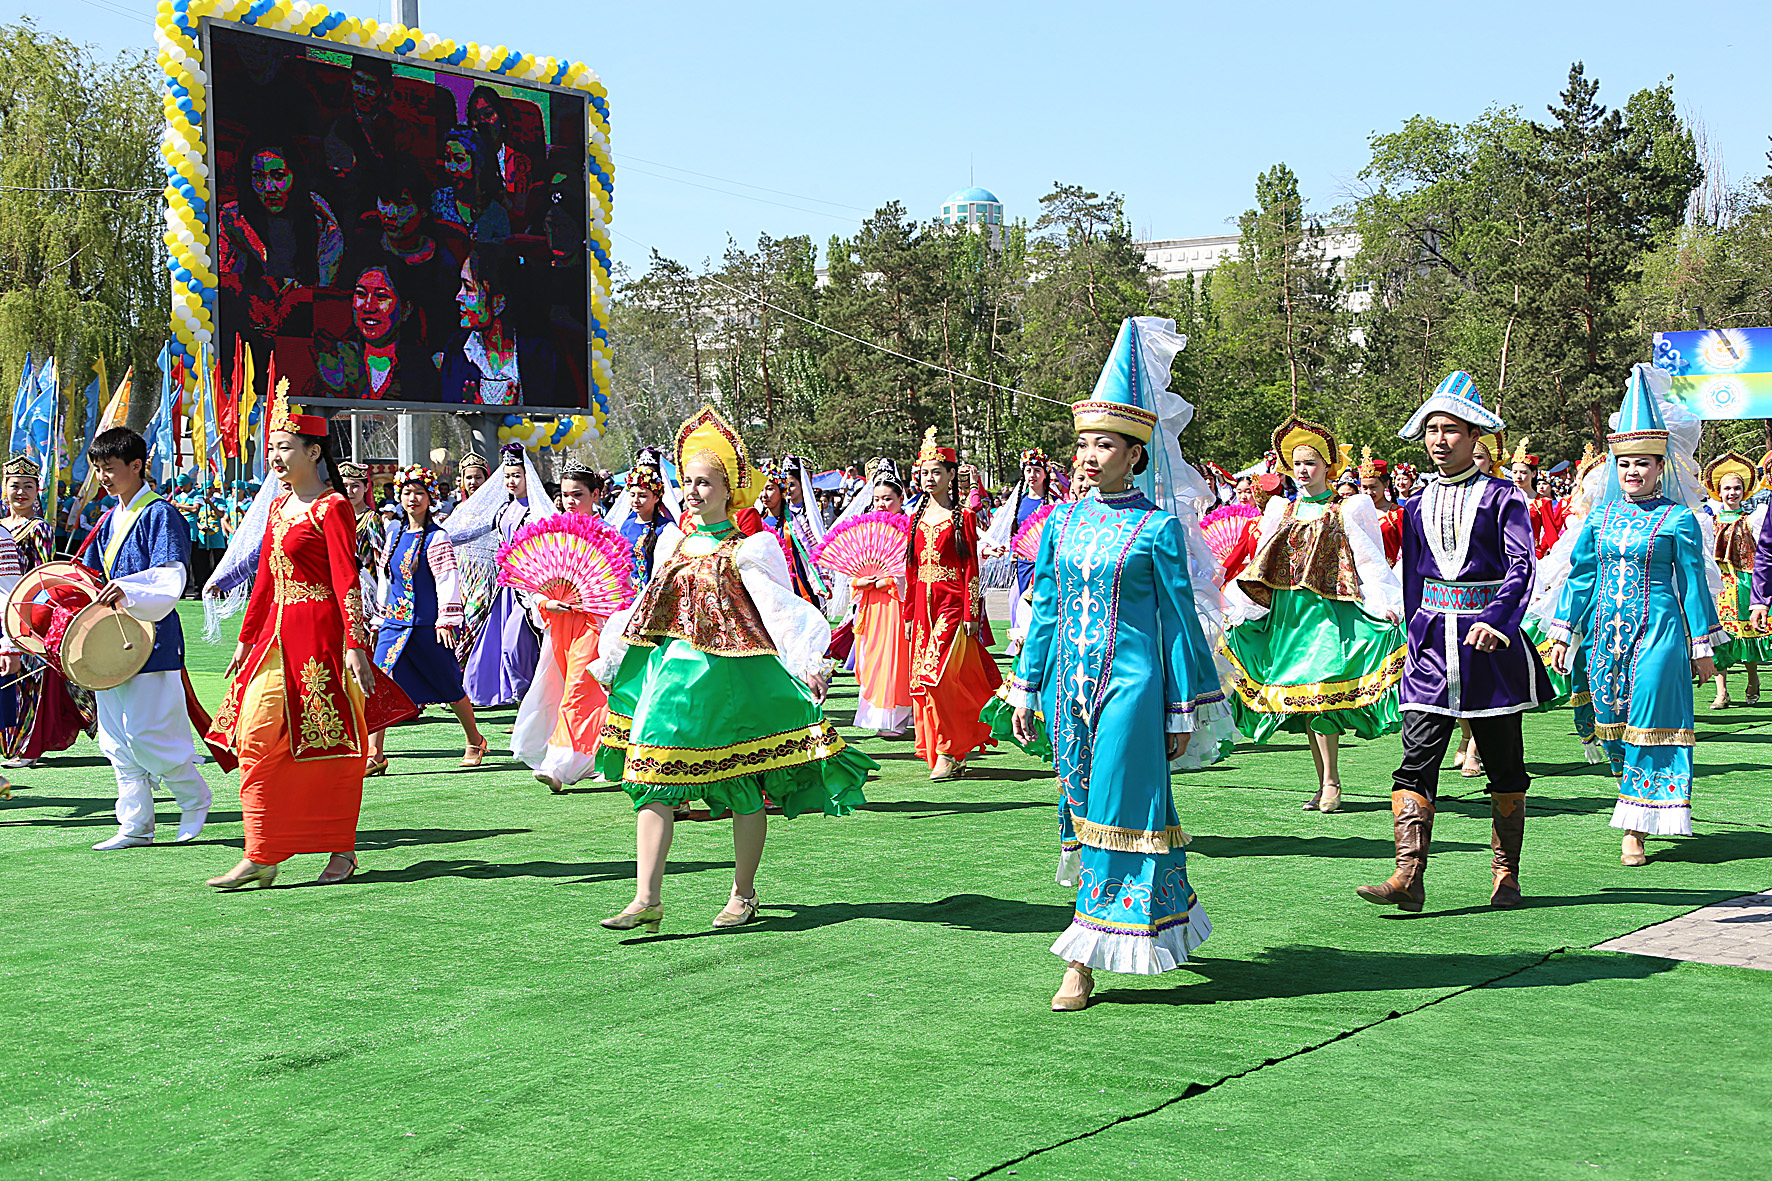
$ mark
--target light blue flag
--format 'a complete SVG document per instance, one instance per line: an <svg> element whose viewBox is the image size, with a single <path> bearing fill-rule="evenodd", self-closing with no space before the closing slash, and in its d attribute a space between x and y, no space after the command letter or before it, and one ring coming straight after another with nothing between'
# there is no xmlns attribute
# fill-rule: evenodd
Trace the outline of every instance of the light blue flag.
<svg viewBox="0 0 1772 1181"><path fill-rule="evenodd" d="M206 449L209 459L209 469L219 485L225 483L221 434L217 417L215 388L216 362L215 354L209 344L199 344L199 369L198 384L202 399L205 427Z"/></svg>
<svg viewBox="0 0 1772 1181"><path fill-rule="evenodd" d="M28 420L29 411L35 388L34 373L31 355L28 351L12 405L12 428L9 446L9 454L22 454L27 433L24 428Z"/></svg>
<svg viewBox="0 0 1772 1181"><path fill-rule="evenodd" d="M163 376L160 405L150 425L146 438L154 452L154 470L159 487L165 489L176 474L177 457L175 440L173 378L173 360L169 344L164 346L156 361Z"/></svg>
<svg viewBox="0 0 1772 1181"><path fill-rule="evenodd" d="M57 404L57 365L53 356L45 361L37 373L35 394L31 396L23 424L22 452L47 470L55 460L51 447L52 426ZM15 439L20 434L20 424L15 411Z"/></svg>
<svg viewBox="0 0 1772 1181"><path fill-rule="evenodd" d="M70 488L76 490L83 486L88 474L89 464L86 448L96 436L101 402L104 400L103 377L95 372L94 378L85 391L85 444L75 449L71 462L72 473Z"/></svg>

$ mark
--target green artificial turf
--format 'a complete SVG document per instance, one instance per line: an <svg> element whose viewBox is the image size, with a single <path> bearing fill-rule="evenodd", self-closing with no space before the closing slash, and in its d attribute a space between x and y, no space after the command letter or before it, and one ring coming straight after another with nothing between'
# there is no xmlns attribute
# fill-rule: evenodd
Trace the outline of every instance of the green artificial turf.
<svg viewBox="0 0 1772 1181"><path fill-rule="evenodd" d="M1054 884L1056 822L1049 772L1014 750L992 754L965 780L931 785L909 742L862 741L883 766L856 816L773 821L760 882L763 921L727 932L708 927L730 889L730 826L679 824L658 937L597 927L632 897L633 818L623 793L586 786L552 797L506 756L460 772L461 730L438 709L390 736L394 774L368 783L359 837L364 872L339 888L306 888L325 858L294 858L274 889L219 896L201 885L240 856L237 778L204 768L218 794L211 826L197 844L94 854L87 845L113 831L111 773L91 742L15 776L0 874L11 922L0 970L9 1016L0 1032L0 1177L386 1178L969 1177L1560 1176L1567 1174L1765 1176L1769 974L1584 951L1597 942L1772 883L1765 758L1772 708L1701 712L1695 838L1652 842L1649 867L1620 867L1606 769L1585 765L1564 713L1526 719L1533 774L1520 911L1488 909L1488 808L1475 785L1447 777L1421 916L1364 905L1352 890L1390 871L1389 781L1397 739L1349 746L1342 759L1346 812L1325 817L1299 810L1312 785L1309 750L1288 738L1177 782L1192 879L1215 930L1193 965L1157 978L1098 976L1098 1002L1081 1015L1047 1011L1062 966L1046 949L1070 918L1070 893ZM228 649L195 643L191 660L201 696L214 703ZM833 692L832 717L848 722L855 684L844 677ZM497 742L514 711L482 719Z"/></svg>

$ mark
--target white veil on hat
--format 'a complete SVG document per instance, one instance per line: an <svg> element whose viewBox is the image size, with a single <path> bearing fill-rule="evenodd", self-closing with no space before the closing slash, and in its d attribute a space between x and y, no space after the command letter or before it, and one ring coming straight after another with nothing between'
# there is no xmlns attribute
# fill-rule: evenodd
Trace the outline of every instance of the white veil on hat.
<svg viewBox="0 0 1772 1181"><path fill-rule="evenodd" d="M501 463L489 478L441 524L454 549L459 566L474 562L495 565L497 551L505 540L498 526L501 512L512 499L505 486L503 472L505 466L517 466L512 460L519 460L525 472L528 495L523 524L553 514L553 506L548 500L545 486L527 451L518 443L501 447Z"/></svg>

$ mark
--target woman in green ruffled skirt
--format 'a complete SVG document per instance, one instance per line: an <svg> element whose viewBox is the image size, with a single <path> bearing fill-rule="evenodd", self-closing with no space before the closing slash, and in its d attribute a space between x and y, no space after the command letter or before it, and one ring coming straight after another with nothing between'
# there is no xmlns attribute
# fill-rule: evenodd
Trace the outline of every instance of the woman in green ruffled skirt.
<svg viewBox="0 0 1772 1181"><path fill-rule="evenodd" d="M755 491L755 474L734 431L706 407L680 431L675 463L683 476L683 502L696 525L672 553L656 553L653 577L633 607L613 617L604 632L593 673L609 687L608 713L597 761L606 778L620 780L637 812L637 877L634 903L601 924L613 930L658 929L662 918L662 883L677 807L701 799L713 816L732 815L735 856L734 888L727 905L713 920L716 927L739 926L754 919L758 905L755 881L766 837L765 805L775 804L790 818L808 811L844 816L865 802L861 787L877 763L848 745L822 713L830 627L818 610L795 595L778 535L765 530L748 536L731 522L733 492Z"/></svg>

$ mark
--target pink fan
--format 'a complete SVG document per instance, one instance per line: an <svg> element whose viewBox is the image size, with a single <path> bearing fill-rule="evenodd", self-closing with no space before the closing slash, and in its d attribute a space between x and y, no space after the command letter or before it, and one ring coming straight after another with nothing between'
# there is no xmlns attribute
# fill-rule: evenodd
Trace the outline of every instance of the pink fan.
<svg viewBox="0 0 1772 1181"><path fill-rule="evenodd" d="M1048 504L1042 506L1028 517L1014 536L1012 543L1012 552L1017 559L1025 561L1037 561L1038 550L1044 528L1052 506Z"/></svg>
<svg viewBox="0 0 1772 1181"><path fill-rule="evenodd" d="M852 578L904 577L910 521L904 514L885 512L870 512L840 523L827 533L822 543L811 551L812 562L823 570Z"/></svg>
<svg viewBox="0 0 1772 1181"><path fill-rule="evenodd" d="M1252 527L1253 519L1261 515L1253 505L1234 503L1221 506L1208 513L1202 521L1202 530L1214 555L1222 562L1241 540L1247 529Z"/></svg>
<svg viewBox="0 0 1772 1181"><path fill-rule="evenodd" d="M558 514L526 525L498 551L499 583L565 602L594 615L605 617L628 606L633 601L631 548L623 536L598 518L584 514Z"/></svg>

